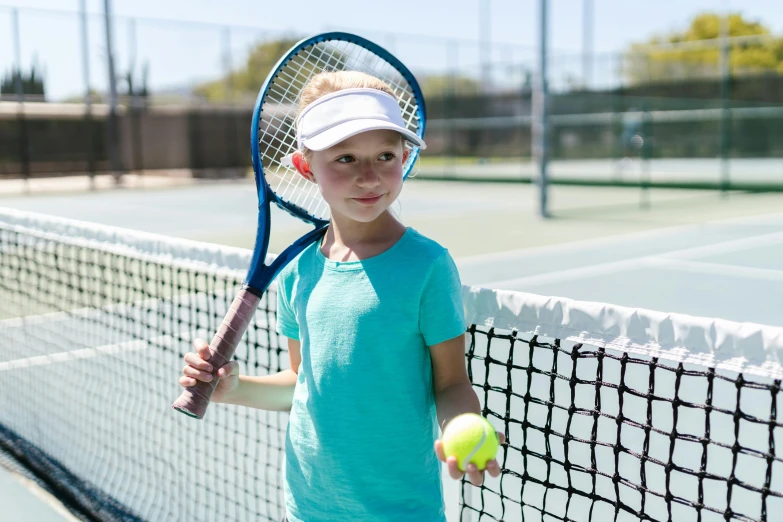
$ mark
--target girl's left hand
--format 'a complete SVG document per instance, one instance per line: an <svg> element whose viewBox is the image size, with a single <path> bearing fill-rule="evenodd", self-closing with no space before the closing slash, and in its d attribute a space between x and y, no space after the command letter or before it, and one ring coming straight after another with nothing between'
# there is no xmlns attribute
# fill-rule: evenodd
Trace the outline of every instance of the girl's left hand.
<svg viewBox="0 0 783 522"><path fill-rule="evenodd" d="M467 473L470 482L475 486L479 486L483 484L484 478L484 470L479 470L475 464L469 463L465 472L459 470L456 457L446 457L443 448L443 443L439 438L435 443L435 451L439 460L447 464L450 476L455 480L459 480ZM496 459L488 460L485 470L493 477L498 477L501 472L501 468ZM497 432L499 443L501 445L505 443L505 438L504 434Z"/></svg>

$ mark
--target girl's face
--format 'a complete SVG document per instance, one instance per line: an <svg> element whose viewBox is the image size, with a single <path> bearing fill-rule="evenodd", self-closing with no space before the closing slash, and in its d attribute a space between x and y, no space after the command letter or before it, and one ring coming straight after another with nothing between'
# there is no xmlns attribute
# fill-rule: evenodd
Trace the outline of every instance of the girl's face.
<svg viewBox="0 0 783 522"><path fill-rule="evenodd" d="M328 149L321 151L313 151L309 162L305 161L301 153L296 153L293 162L300 174L317 183L324 199L329 206L333 217L342 216L354 221L366 223L372 222L384 213L400 194L403 181L402 168L410 152L404 148L400 133L388 130L374 130L358 134Z"/></svg>

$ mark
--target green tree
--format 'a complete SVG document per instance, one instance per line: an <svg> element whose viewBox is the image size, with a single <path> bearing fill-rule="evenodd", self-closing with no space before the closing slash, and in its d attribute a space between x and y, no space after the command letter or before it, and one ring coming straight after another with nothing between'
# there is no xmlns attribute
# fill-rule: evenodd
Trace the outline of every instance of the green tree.
<svg viewBox="0 0 783 522"><path fill-rule="evenodd" d="M626 53L623 68L624 76L633 84L718 76L721 51L720 43L722 16L716 13L705 13L695 17L685 31L674 32L664 36L657 36L644 43L633 44ZM772 36L770 30L760 22L748 20L740 14L731 14L728 18L728 32L730 37L765 35L769 38L751 39L739 42L732 42L729 51L729 65L731 73L735 75L769 72L783 73L783 38ZM700 45L691 44L702 41Z"/></svg>
<svg viewBox="0 0 783 522"><path fill-rule="evenodd" d="M246 64L231 73L216 80L201 84L194 88L195 94L210 102L218 102L232 99L255 98L266 77L280 59L301 38L290 37L261 43L251 49ZM434 75L420 77L420 84L425 96L439 96L452 92L456 94L474 94L479 92L479 81L463 76ZM302 79L306 78L315 69L321 66L306 58L296 58L302 60L300 65ZM336 69L340 69L340 62L345 58L335 55L332 66Z"/></svg>
<svg viewBox="0 0 783 522"><path fill-rule="evenodd" d="M419 78L419 83L425 98L430 97L439 97L450 94L459 95L464 95L477 94L480 90L480 86L477 80L467 77L455 75L426 75Z"/></svg>
<svg viewBox="0 0 783 522"><path fill-rule="evenodd" d="M246 64L239 69L217 80L199 85L194 89L194 93L209 101L225 101L231 99L230 93L239 98L255 97L267 76L282 56L301 39L293 37L281 39L257 44L249 53Z"/></svg>
<svg viewBox="0 0 783 522"><path fill-rule="evenodd" d="M0 95L6 97L17 95L17 80L21 80L22 90L23 94L44 97L45 93L45 85L43 75L38 72L38 67L36 62L34 62L28 75L25 75L23 71L17 68L13 68L2 76L0 80Z"/></svg>

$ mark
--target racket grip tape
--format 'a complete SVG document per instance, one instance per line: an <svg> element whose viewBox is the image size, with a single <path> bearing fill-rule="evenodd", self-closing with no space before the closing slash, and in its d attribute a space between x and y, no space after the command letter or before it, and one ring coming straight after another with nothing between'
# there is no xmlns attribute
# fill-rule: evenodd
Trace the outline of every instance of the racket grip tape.
<svg viewBox="0 0 783 522"><path fill-rule="evenodd" d="M198 381L196 385L186 388L171 407L189 416L199 419L204 418L211 396L218 383L217 370L230 361L237 347L256 311L260 298L243 287L234 299L230 308L211 342L209 349L211 354L209 361L213 369L213 379L209 382Z"/></svg>

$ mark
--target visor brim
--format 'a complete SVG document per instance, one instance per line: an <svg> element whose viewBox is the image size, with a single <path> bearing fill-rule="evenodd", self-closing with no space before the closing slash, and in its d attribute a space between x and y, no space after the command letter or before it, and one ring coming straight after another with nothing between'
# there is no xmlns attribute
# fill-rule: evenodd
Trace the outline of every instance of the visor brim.
<svg viewBox="0 0 783 522"><path fill-rule="evenodd" d="M390 130L398 132L408 141L423 150L426 148L426 143L415 133L392 122L375 119L359 119L342 123L319 133L312 137L303 139L302 144L309 149L315 151L321 151L329 148L349 138L364 132L375 130Z"/></svg>

